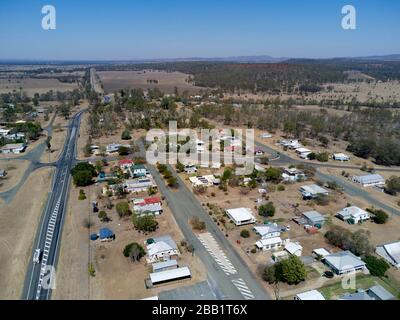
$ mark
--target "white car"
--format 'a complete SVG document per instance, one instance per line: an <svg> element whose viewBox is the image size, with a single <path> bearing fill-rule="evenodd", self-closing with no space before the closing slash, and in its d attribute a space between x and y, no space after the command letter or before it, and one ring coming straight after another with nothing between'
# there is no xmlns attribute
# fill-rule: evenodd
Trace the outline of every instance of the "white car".
<svg viewBox="0 0 400 320"><path fill-rule="evenodd" d="M312 226L307 224L305 226L304 224L304 229L306 229L306 230L310 228L312 228Z"/></svg>
<svg viewBox="0 0 400 320"><path fill-rule="evenodd" d="M291 229L292 228L288 225L287 227L286 225L286 231L290 231Z"/></svg>
<svg viewBox="0 0 400 320"><path fill-rule="evenodd" d="M41 255L41 251L40 249L36 249L33 256L33 263L37 263L36 264L40 263Z"/></svg>

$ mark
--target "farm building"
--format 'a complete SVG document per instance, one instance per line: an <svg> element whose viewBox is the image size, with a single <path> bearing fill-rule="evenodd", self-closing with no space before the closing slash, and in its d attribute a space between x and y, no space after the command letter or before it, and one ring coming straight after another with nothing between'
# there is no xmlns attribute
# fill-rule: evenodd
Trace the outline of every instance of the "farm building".
<svg viewBox="0 0 400 320"><path fill-rule="evenodd" d="M170 259L172 260L168 260L160 262L159 262L152 264L153 273L154 272L159 272L174 269L178 268L178 265L177 260Z"/></svg>
<svg viewBox="0 0 400 320"><path fill-rule="evenodd" d="M23 143L19 143L17 144L7 144L0 149L2 154L9 154L11 153L16 154L23 153L26 149L27 145Z"/></svg>
<svg viewBox="0 0 400 320"><path fill-rule="evenodd" d="M321 196L325 196L329 195L329 191L315 184L313 185L308 185L300 187L299 192L306 198L315 198Z"/></svg>
<svg viewBox="0 0 400 320"><path fill-rule="evenodd" d="M187 267L180 267L182 268L177 268L169 270L151 273L150 276L150 280L152 285L156 285L173 281L191 278L191 273L189 268Z"/></svg>
<svg viewBox="0 0 400 320"><path fill-rule="evenodd" d="M351 158L347 155L343 153L335 153L334 155L333 153L332 159L336 161L340 161L344 162L345 161L349 161L350 159Z"/></svg>

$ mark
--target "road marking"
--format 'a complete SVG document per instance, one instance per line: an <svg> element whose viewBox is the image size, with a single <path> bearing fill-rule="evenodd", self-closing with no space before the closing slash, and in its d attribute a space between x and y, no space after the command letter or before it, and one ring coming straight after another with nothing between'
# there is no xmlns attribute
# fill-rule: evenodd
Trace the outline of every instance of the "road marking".
<svg viewBox="0 0 400 320"><path fill-rule="evenodd" d="M237 273L236 269L235 268L229 260L226 255L222 250L213 236L209 233L203 233L198 235L198 239L220 267L224 272L227 275L232 275Z"/></svg>
<svg viewBox="0 0 400 320"><path fill-rule="evenodd" d="M36 293L36 300L39 300L42 288L43 277L44 277L47 265L47 262L53 238L54 230L56 221L57 221L58 212L60 207L61 201L61 194L58 200L50 217L50 219L48 223L46 233L45 244L43 252L41 267L40 271L39 280Z"/></svg>
<svg viewBox="0 0 400 320"><path fill-rule="evenodd" d="M243 297L247 300L255 299L255 297L250 290L243 279L240 278L232 280L232 282L239 291Z"/></svg>

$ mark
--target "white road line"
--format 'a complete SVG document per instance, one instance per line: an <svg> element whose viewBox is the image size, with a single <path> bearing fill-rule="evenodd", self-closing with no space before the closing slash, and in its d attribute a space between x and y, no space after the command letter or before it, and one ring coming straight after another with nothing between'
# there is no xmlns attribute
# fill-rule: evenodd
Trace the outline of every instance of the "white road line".
<svg viewBox="0 0 400 320"><path fill-rule="evenodd" d="M240 278L238 279L236 279L232 280L232 282L246 300L255 299L255 297L247 286L244 280Z"/></svg>

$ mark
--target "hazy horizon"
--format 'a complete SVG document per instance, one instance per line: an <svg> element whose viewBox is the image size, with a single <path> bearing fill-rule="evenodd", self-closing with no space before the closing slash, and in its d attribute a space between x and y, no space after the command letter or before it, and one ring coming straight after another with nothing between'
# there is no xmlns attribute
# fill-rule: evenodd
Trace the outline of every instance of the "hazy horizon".
<svg viewBox="0 0 400 320"><path fill-rule="evenodd" d="M112 1L65 1L57 0L45 2L37 0L27 1L2 0L0 4L0 39L4 45L0 53L0 60L51 61L126 61L201 58L221 58L243 56L264 56L295 58L322 58L353 57L396 54L400 53L400 43L393 38L400 30L400 2L393 0L352 1L348 3L340 0L324 1L311 0L304 2L285 0L279 1L267 1L255 0L250 3L243 0L231 1L221 0L216 3L212 1L191 2L180 0L154 0L145 2L116 0ZM352 4L357 9L357 30L345 30L341 28L342 6ZM55 6L57 26L55 31L41 29L42 7L47 4Z"/></svg>

